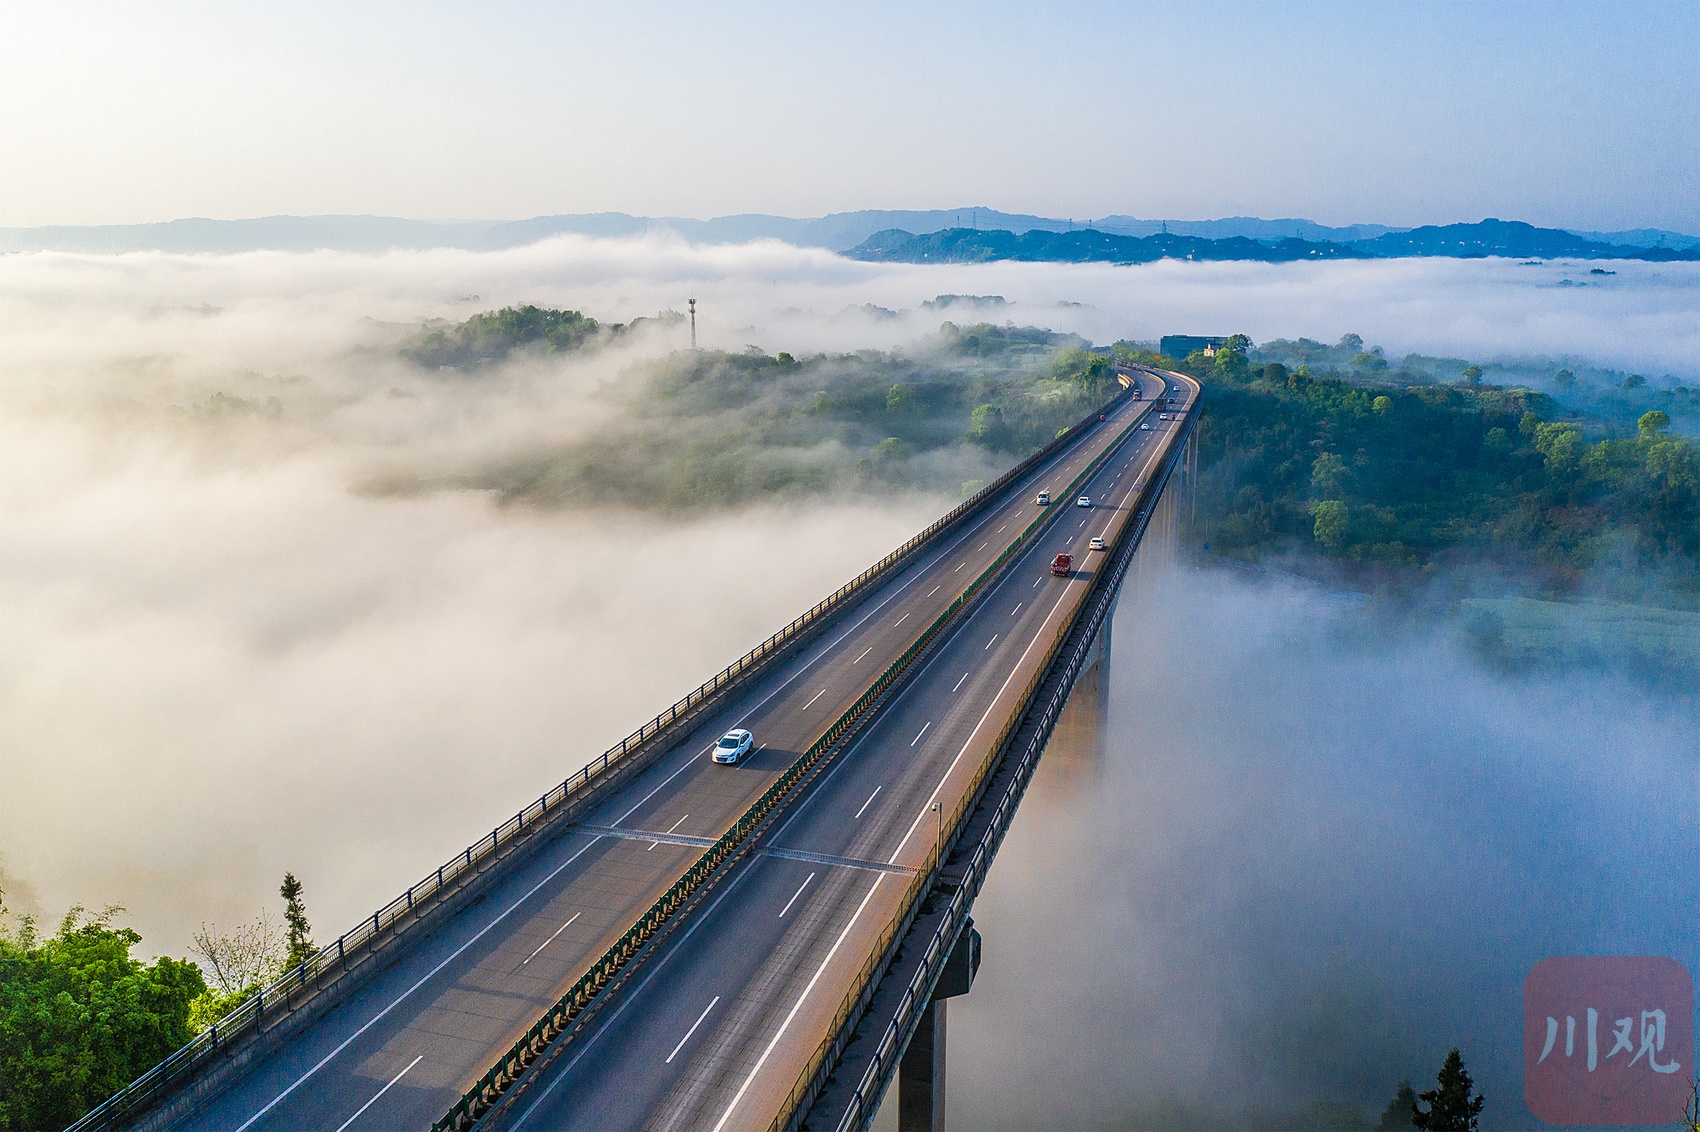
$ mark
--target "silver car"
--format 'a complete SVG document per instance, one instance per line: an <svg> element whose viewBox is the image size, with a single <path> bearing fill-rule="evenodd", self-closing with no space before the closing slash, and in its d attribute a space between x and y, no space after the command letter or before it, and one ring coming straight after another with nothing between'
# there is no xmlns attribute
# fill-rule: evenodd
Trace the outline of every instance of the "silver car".
<svg viewBox="0 0 1700 1132"><path fill-rule="evenodd" d="M753 736L750 731L742 729L734 729L725 734L714 747L713 761L724 764L735 764L752 748Z"/></svg>

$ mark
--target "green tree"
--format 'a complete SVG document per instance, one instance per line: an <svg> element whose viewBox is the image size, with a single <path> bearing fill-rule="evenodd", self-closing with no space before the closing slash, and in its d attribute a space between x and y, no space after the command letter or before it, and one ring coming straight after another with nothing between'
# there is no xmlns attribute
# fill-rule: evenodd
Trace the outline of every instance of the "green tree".
<svg viewBox="0 0 1700 1132"><path fill-rule="evenodd" d="M877 445L875 449L875 460L882 464L893 463L905 459L911 455L913 450L907 442L898 437L888 437Z"/></svg>
<svg viewBox="0 0 1700 1132"><path fill-rule="evenodd" d="M1458 1049L1454 1048L1448 1054L1437 1076L1437 1087L1420 1093L1418 1100L1430 1107L1426 1112L1419 1107L1414 1108L1412 1122L1415 1127L1433 1132L1477 1132L1480 1114L1485 1104L1485 1098L1478 1093L1471 1097L1473 1083Z"/></svg>
<svg viewBox="0 0 1700 1132"><path fill-rule="evenodd" d="M1338 500L1323 500L1313 505L1311 512L1314 517L1313 535L1316 540L1331 551L1339 551L1344 544L1348 529L1348 510L1346 504Z"/></svg>
<svg viewBox="0 0 1700 1132"><path fill-rule="evenodd" d="M1468 383L1472 385L1479 385L1484 371L1482 367L1473 364L1466 367L1462 372L1463 376Z"/></svg>
<svg viewBox="0 0 1700 1132"><path fill-rule="evenodd" d="M302 898L303 887L292 872L287 872L279 891L285 902L285 915L287 950L283 966L285 971L291 970L312 956L317 950L310 937L310 925L306 916Z"/></svg>
<svg viewBox="0 0 1700 1132"><path fill-rule="evenodd" d="M1413 1127L1412 1121L1416 1106L1416 1095L1410 1080L1404 1080L1399 1083L1394 1097L1390 1100L1377 1125L1378 1132L1392 1132Z"/></svg>
<svg viewBox="0 0 1700 1132"><path fill-rule="evenodd" d="M1340 499L1344 491L1344 482L1348 471L1344 462L1337 454L1325 452L1317 456L1312 465L1311 481L1313 488L1322 499Z"/></svg>
<svg viewBox="0 0 1700 1132"><path fill-rule="evenodd" d="M1372 403L1372 410L1379 415L1384 416L1392 410L1392 400L1384 395L1376 397Z"/></svg>
<svg viewBox="0 0 1700 1132"><path fill-rule="evenodd" d="M1624 389L1634 389L1639 388L1645 385L1646 379L1643 375L1635 374L1629 374L1623 382Z"/></svg>
<svg viewBox="0 0 1700 1132"><path fill-rule="evenodd" d="M1671 423L1671 417L1666 413L1659 410L1652 410L1642 415L1637 421L1639 433L1645 437L1655 436L1667 430Z"/></svg>
<svg viewBox="0 0 1700 1132"><path fill-rule="evenodd" d="M894 414L905 415L913 411L915 404L915 398L914 391L909 387L901 383L895 383L888 390L885 403L887 412Z"/></svg>
<svg viewBox="0 0 1700 1132"><path fill-rule="evenodd" d="M1001 409L991 404L984 404L975 408L970 415L970 424L966 434L968 441L990 448L997 448L1002 446L1008 434Z"/></svg>
<svg viewBox="0 0 1700 1132"><path fill-rule="evenodd" d="M1361 336L1355 333L1347 333L1340 338L1339 343L1339 349L1355 354L1363 350L1363 340Z"/></svg>
<svg viewBox="0 0 1700 1132"><path fill-rule="evenodd" d="M134 930L114 928L111 919L122 910L113 906L97 917L76 906L65 916L56 935L37 940L32 922L17 936L0 935L0 1129L62 1128L190 1040L189 1003L206 989L196 964L164 956L146 965L128 954L141 938Z"/></svg>
<svg viewBox="0 0 1700 1132"><path fill-rule="evenodd" d="M1553 380L1556 386L1569 387L1574 385L1575 381L1575 376L1573 372L1567 368L1561 368L1555 372Z"/></svg>

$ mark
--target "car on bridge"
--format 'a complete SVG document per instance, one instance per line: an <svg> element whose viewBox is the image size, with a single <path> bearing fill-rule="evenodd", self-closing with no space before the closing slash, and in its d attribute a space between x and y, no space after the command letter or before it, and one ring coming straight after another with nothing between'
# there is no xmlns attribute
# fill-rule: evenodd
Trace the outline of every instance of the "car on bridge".
<svg viewBox="0 0 1700 1132"><path fill-rule="evenodd" d="M1090 508L1092 505L1092 501L1089 495L1081 495L1076 502L1076 506L1082 508Z"/></svg>
<svg viewBox="0 0 1700 1132"><path fill-rule="evenodd" d="M714 747L713 761L725 764L735 764L750 750L753 743L753 735L750 731L742 729L734 729L725 734Z"/></svg>
<svg viewBox="0 0 1700 1132"><path fill-rule="evenodd" d="M1035 500L1036 505L1044 506L1049 505L1051 498L1049 491L1040 491Z"/></svg>
<svg viewBox="0 0 1700 1132"><path fill-rule="evenodd" d="M1090 539L1089 546L1089 550L1094 551L1103 551L1107 549L1107 545L1104 538L1096 536Z"/></svg>
<svg viewBox="0 0 1700 1132"><path fill-rule="evenodd" d="M1072 565L1072 557L1067 553L1058 553L1050 564L1050 573L1055 576L1066 576L1070 573Z"/></svg>

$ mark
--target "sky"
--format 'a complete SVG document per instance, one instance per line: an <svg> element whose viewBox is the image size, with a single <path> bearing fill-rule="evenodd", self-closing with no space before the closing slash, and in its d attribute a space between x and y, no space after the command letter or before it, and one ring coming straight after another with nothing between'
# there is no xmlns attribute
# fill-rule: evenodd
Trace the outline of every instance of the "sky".
<svg viewBox="0 0 1700 1132"><path fill-rule="evenodd" d="M803 217L864 208L988 207L1053 216L1194 219L1238 215L1411 225L1498 218L1597 231L1651 226L1700 233L1700 4L1659 4L777 4L13 5L6 11L8 60L0 75L0 225L132 223L178 218L340 213L483 219L600 211L704 217L751 211Z"/></svg>

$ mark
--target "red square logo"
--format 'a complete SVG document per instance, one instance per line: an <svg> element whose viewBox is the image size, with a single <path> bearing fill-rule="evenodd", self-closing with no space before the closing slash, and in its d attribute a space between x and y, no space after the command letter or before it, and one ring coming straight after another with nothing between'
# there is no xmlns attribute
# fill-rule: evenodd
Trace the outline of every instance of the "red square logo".
<svg viewBox="0 0 1700 1132"><path fill-rule="evenodd" d="M1682 963L1664 957L1554 957L1538 962L1525 979L1525 1101L1532 1114L1552 1125L1656 1125L1680 1119L1691 1096L1694 1067L1694 995L1691 977Z"/></svg>

